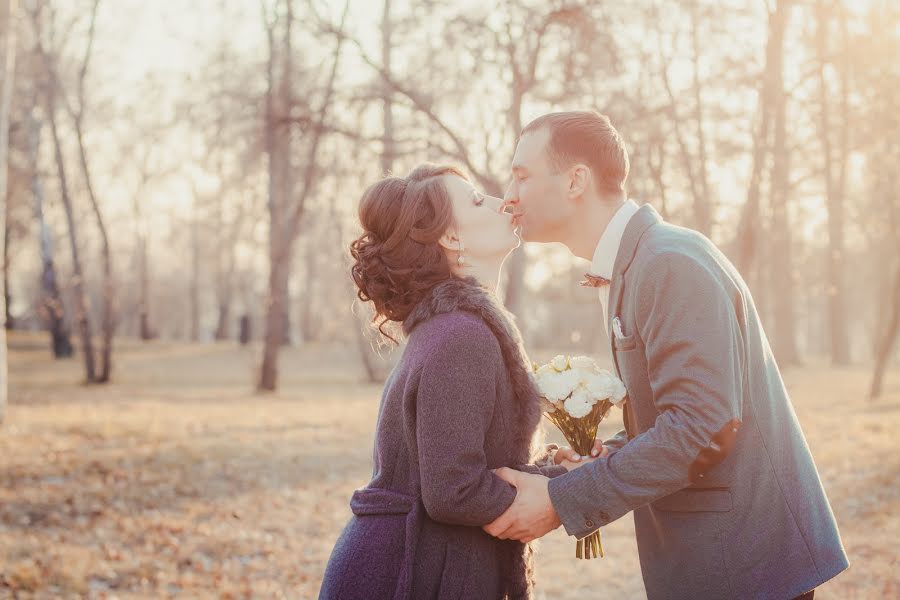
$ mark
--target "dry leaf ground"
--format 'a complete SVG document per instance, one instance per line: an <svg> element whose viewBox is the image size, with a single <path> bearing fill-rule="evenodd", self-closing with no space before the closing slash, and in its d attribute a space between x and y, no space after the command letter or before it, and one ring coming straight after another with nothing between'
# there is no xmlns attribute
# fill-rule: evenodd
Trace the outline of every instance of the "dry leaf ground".
<svg viewBox="0 0 900 600"><path fill-rule="evenodd" d="M115 384L104 387L82 386L78 361L55 362L47 356L44 337L17 333L11 339L11 399L6 422L0 429L0 598L314 598L333 543L349 514L348 499L353 489L365 483L370 473L372 432L381 388L360 383L356 354L336 348L287 349L282 358L282 390L276 395L256 396L251 385L258 351L231 346L120 342ZM831 369L814 365L784 374L832 503L854 566L816 594L821 600L900 597L900 574L896 546L900 531L900 373L897 369L888 374L887 395L874 405L862 398L868 379L868 368ZM539 597L552 599L639 598L644 597L630 516L604 528L605 560L575 561L572 542L560 529L541 541L538 569ZM615 412L605 430L612 431L618 418Z"/></svg>

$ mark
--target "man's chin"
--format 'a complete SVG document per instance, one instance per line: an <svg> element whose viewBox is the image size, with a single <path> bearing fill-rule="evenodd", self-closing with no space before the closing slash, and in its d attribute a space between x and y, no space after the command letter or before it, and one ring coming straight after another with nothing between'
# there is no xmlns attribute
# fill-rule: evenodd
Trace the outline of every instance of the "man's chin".
<svg viewBox="0 0 900 600"><path fill-rule="evenodd" d="M518 231L519 238L524 242L533 243L557 243L562 241L560 234L561 232L556 223L539 223L530 225L523 220L520 224Z"/></svg>
<svg viewBox="0 0 900 600"><path fill-rule="evenodd" d="M515 230L516 236L519 238L520 242L529 242L534 241L529 235L532 230L531 228L527 227L525 223L520 223Z"/></svg>
<svg viewBox="0 0 900 600"><path fill-rule="evenodd" d="M540 243L548 241L541 236L541 232L539 228L529 227L523 222L516 231L521 242L531 242Z"/></svg>

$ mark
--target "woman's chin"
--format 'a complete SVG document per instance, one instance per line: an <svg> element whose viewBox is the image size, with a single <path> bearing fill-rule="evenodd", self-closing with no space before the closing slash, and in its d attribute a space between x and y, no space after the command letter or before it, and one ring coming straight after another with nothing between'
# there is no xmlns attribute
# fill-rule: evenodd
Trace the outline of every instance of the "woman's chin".
<svg viewBox="0 0 900 600"><path fill-rule="evenodd" d="M521 246L523 239L521 235L521 227L517 227L512 230L513 245L512 250L514 250Z"/></svg>

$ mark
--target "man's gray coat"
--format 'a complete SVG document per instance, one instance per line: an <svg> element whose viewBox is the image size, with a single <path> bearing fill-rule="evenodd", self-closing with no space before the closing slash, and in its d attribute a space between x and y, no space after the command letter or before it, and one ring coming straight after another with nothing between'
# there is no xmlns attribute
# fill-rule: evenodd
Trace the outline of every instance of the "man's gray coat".
<svg viewBox="0 0 900 600"><path fill-rule="evenodd" d="M701 234L665 223L651 206L643 206L629 222L616 258L611 284L608 320L619 317L623 336L612 335L614 363L629 393L624 412L625 430L610 441L611 455L550 481L550 496L567 532L579 539L633 510L641 567L649 599L791 599L820 585L848 567L835 519L745 282L724 255Z"/></svg>

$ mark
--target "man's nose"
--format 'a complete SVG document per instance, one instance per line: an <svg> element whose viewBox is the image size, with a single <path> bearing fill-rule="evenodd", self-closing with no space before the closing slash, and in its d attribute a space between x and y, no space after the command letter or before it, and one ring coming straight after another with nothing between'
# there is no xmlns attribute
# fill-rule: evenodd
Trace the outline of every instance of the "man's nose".
<svg viewBox="0 0 900 600"><path fill-rule="evenodd" d="M504 211L509 207L514 206L518 204L518 195L515 188L514 182L511 182L507 187L505 192L501 210Z"/></svg>

